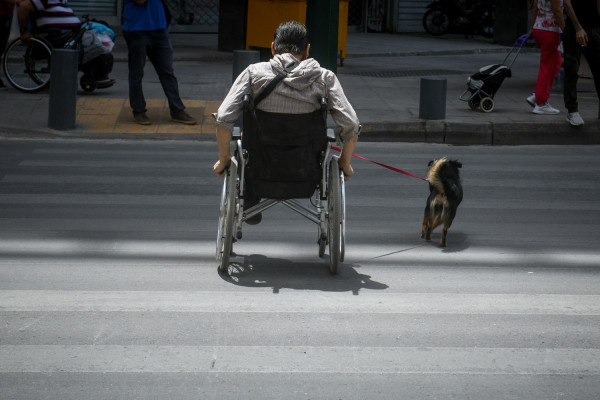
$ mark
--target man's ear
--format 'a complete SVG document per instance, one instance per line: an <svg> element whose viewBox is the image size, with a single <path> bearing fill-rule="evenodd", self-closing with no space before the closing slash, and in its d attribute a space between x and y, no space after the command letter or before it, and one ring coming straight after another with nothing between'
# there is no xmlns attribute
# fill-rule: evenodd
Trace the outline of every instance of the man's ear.
<svg viewBox="0 0 600 400"><path fill-rule="evenodd" d="M273 43L272 41L271 46L271 51L273 56L277 55L276 54L274 41Z"/></svg>
<svg viewBox="0 0 600 400"><path fill-rule="evenodd" d="M310 44L308 44L304 52L302 57L302 61L308 59L309 57Z"/></svg>

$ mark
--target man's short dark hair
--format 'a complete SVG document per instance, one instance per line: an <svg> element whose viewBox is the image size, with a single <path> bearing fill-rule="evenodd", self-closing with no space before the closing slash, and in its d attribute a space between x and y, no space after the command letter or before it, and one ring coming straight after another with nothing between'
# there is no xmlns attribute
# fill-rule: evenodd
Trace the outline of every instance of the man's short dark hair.
<svg viewBox="0 0 600 400"><path fill-rule="evenodd" d="M275 52L278 54L290 53L295 54L303 54L309 44L307 31L304 25L296 21L290 21L281 23L274 33L274 42Z"/></svg>

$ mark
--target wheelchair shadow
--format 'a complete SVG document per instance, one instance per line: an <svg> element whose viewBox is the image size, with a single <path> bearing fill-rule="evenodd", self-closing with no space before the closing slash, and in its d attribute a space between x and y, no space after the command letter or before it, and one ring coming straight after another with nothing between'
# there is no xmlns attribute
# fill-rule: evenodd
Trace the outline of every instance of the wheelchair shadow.
<svg viewBox="0 0 600 400"><path fill-rule="evenodd" d="M349 291L358 296L360 289L384 290L389 287L382 283L373 281L370 276L358 273L359 265L342 264L337 275L331 275L328 263L322 262L300 262L268 257L257 254L244 256L237 256L244 259L242 263L236 262L231 262L227 272L219 274L223 279L236 285L247 287L271 287L274 293L278 293L282 289L307 290L315 290L331 292L344 292Z"/></svg>

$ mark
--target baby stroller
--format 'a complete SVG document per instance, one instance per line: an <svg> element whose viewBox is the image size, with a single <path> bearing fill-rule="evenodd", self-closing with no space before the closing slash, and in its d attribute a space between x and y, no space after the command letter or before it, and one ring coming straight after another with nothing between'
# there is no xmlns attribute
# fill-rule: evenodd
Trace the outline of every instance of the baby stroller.
<svg viewBox="0 0 600 400"><path fill-rule="evenodd" d="M467 101L472 110L480 109L484 112L491 112L494 108L494 102L493 98L506 77L512 77L511 68L517 57L521 49L530 37L528 33L517 39L501 64L490 65L483 67L476 73L467 78L467 90L458 98L463 101ZM511 63L507 65L507 60L512 57Z"/></svg>

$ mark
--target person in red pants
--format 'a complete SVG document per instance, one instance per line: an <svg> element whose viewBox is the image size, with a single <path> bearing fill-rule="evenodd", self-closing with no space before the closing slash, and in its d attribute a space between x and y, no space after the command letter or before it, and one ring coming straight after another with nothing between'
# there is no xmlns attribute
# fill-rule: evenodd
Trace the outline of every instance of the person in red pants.
<svg viewBox="0 0 600 400"><path fill-rule="evenodd" d="M551 106L548 101L552 85L562 65L562 58L558 48L560 44L562 31L565 27L565 21L563 13L563 0L534 0L532 12L532 26L530 31L540 49L540 63L538 75L533 94L527 98L527 102L534 107L532 113L539 114L558 114L559 110Z"/></svg>

